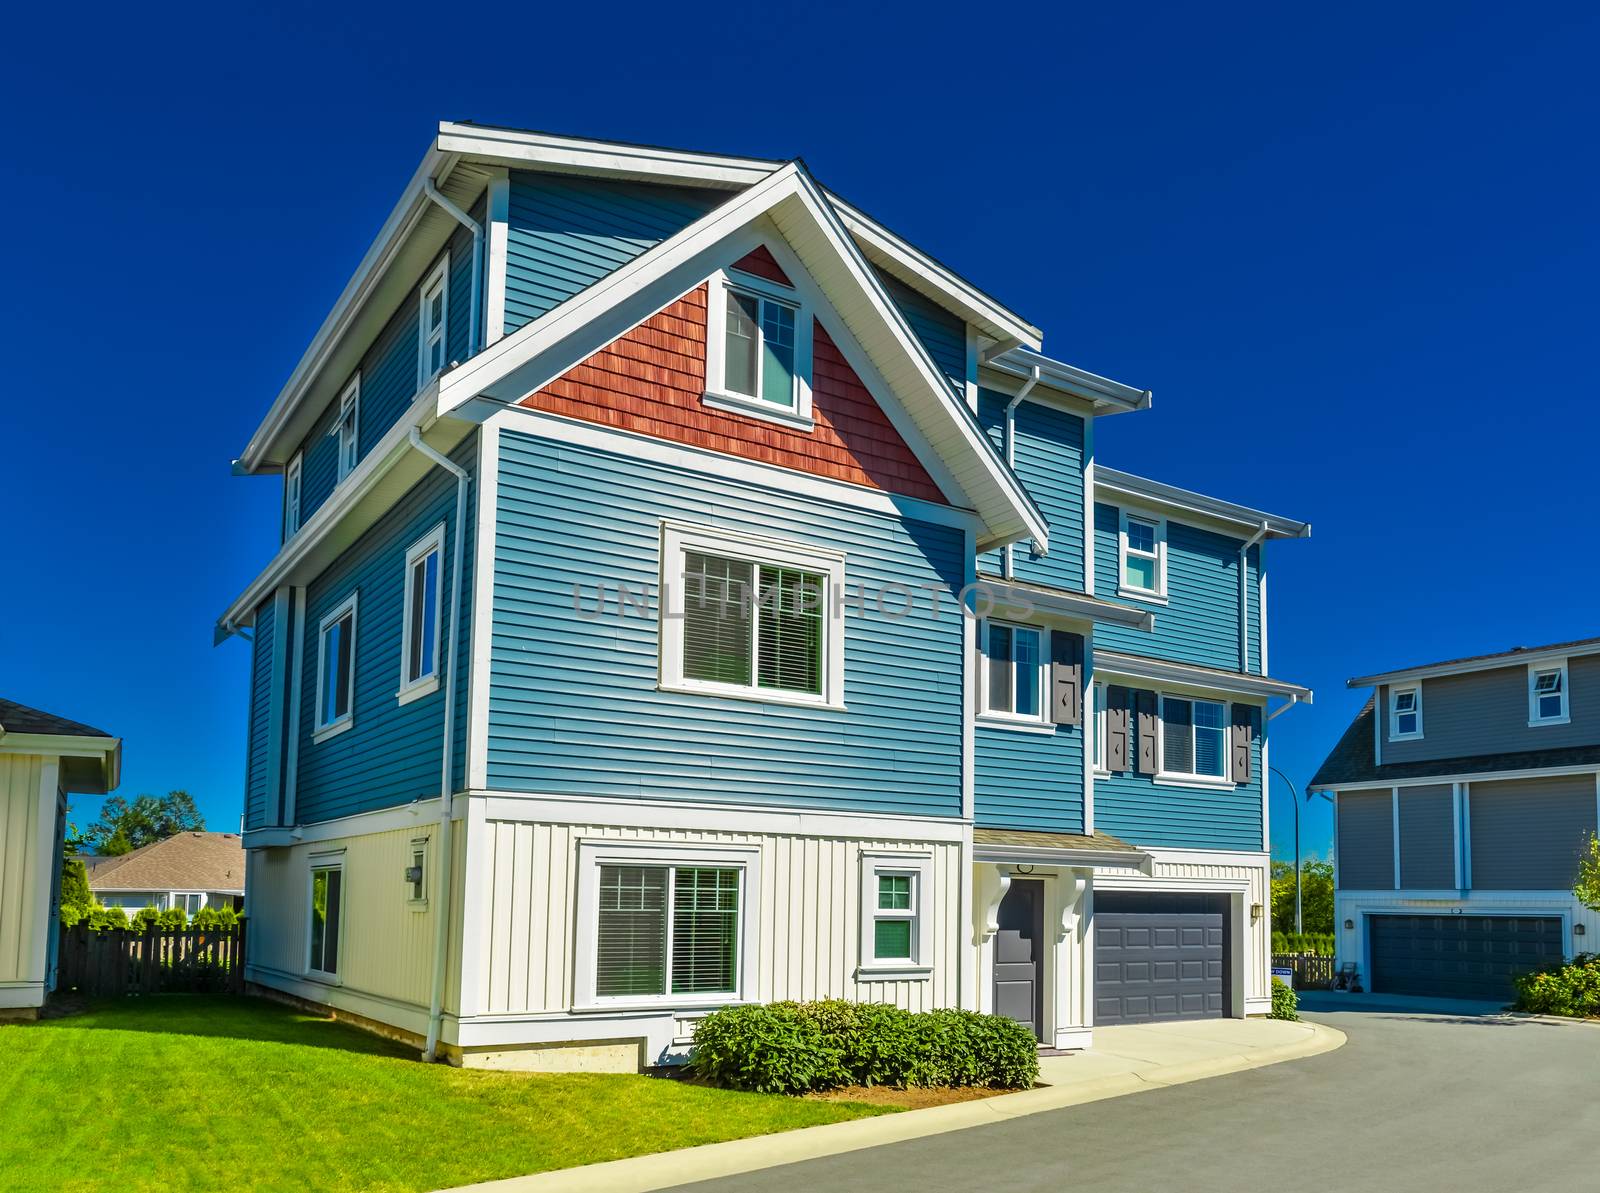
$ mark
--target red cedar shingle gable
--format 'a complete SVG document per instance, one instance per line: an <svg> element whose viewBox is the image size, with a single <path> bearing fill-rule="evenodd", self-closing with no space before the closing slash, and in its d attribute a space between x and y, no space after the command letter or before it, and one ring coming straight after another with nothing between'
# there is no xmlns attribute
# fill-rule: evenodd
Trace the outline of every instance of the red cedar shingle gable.
<svg viewBox="0 0 1600 1193"><path fill-rule="evenodd" d="M713 409L704 405L707 286L702 285L519 403L527 407L794 470L941 503L945 497L820 325L813 322L813 429L808 432L776 425L762 419Z"/></svg>
<svg viewBox="0 0 1600 1193"><path fill-rule="evenodd" d="M786 286L794 285L765 245L758 245L755 249L735 263L732 268Z"/></svg>

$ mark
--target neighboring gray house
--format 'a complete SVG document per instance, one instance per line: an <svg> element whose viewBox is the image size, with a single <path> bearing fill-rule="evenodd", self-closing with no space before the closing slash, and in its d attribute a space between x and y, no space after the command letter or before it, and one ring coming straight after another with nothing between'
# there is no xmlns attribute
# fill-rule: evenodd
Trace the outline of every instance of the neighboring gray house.
<svg viewBox="0 0 1600 1193"><path fill-rule="evenodd" d="M118 856L85 858L90 888L97 902L107 907L120 907L130 914L149 905L163 910L181 905L191 919L201 908L242 907L245 885L245 855L239 834L189 830Z"/></svg>
<svg viewBox="0 0 1600 1193"><path fill-rule="evenodd" d="M1579 856L1600 823L1600 637L1431 664L1350 679L1351 688L1373 688L1373 694L1309 785L1335 797L1336 930L1338 962L1356 962L1366 988L1378 992L1498 999L1511 997L1514 974L1600 947L1600 916L1582 907L1571 894Z"/></svg>

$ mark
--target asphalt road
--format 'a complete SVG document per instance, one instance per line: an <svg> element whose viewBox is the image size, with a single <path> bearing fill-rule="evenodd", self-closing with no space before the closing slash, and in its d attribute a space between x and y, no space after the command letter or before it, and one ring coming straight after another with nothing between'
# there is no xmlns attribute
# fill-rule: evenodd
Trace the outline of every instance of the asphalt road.
<svg viewBox="0 0 1600 1193"><path fill-rule="evenodd" d="M1308 1059L1005 1122L688 1186L698 1190L910 1190L1052 1191L1090 1187L1097 1193L1148 1193L1154 1189L1195 1193L1311 1189L1345 1193L1528 1193L1600 1189L1600 1025L1527 1021L1490 1014L1461 1014L1440 1008L1313 1012L1309 1016L1345 1031L1349 1042L1337 1051Z"/></svg>

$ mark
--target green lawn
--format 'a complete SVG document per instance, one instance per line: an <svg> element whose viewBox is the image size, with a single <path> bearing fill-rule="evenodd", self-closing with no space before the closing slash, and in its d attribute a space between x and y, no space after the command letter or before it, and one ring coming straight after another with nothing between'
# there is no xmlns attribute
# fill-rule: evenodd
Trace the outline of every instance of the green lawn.
<svg viewBox="0 0 1600 1193"><path fill-rule="evenodd" d="M345 1026L256 999L171 995L100 1004L80 1016L0 1027L0 1190L426 1190L855 1118L881 1111L860 1105L743 1094L636 1076L513 1074L421 1065L413 1051Z"/></svg>

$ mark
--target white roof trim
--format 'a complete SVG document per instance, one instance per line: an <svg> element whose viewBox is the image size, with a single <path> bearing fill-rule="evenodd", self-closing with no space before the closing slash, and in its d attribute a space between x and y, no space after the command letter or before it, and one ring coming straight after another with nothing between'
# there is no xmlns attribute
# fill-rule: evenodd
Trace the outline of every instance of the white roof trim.
<svg viewBox="0 0 1600 1193"><path fill-rule="evenodd" d="M1117 625L1148 631L1153 628L1154 616L1152 612L1103 600L1083 594L1056 592L979 573L977 577L977 584L1002 601L1031 608L1032 614ZM1013 615L1016 619L1027 620L1027 616L1020 611ZM995 616L1005 618L1005 614L997 611Z"/></svg>
<svg viewBox="0 0 1600 1193"><path fill-rule="evenodd" d="M1292 698L1305 705L1314 702L1312 689L1263 676L1228 672L1177 662L1096 649L1093 653L1096 676L1102 671L1117 676L1160 683L1167 682L1243 695Z"/></svg>
<svg viewBox="0 0 1600 1193"><path fill-rule="evenodd" d="M1521 667L1525 665L1562 660L1567 658L1600 654L1600 642L1581 645L1553 646L1508 652L1483 658L1421 666L1348 679L1347 686L1352 689L1382 685L1404 680L1413 680Z"/></svg>
<svg viewBox="0 0 1600 1193"><path fill-rule="evenodd" d="M737 189L755 184L785 165L784 161L685 151L668 148L446 121L439 124L437 150L495 164L519 164L544 170L704 186L711 185Z"/></svg>
<svg viewBox="0 0 1600 1193"><path fill-rule="evenodd" d="M1272 514L1113 469L1097 463L1095 469L1095 495L1127 497L1227 524L1247 533L1257 531L1265 523L1268 538L1310 538L1311 524Z"/></svg>
<svg viewBox="0 0 1600 1193"><path fill-rule="evenodd" d="M1030 378L1035 368L1039 369L1039 383L1092 403L1097 415L1110 414L1147 409L1151 405L1152 391L1144 390L1094 374L1026 348L1013 348L984 360L984 366L1017 378Z"/></svg>
<svg viewBox="0 0 1600 1193"><path fill-rule="evenodd" d="M1085 848L1031 846L984 843L973 845L973 859L978 862L1056 865L1105 869L1129 870L1149 875L1153 872L1153 855L1141 850L1101 850Z"/></svg>

